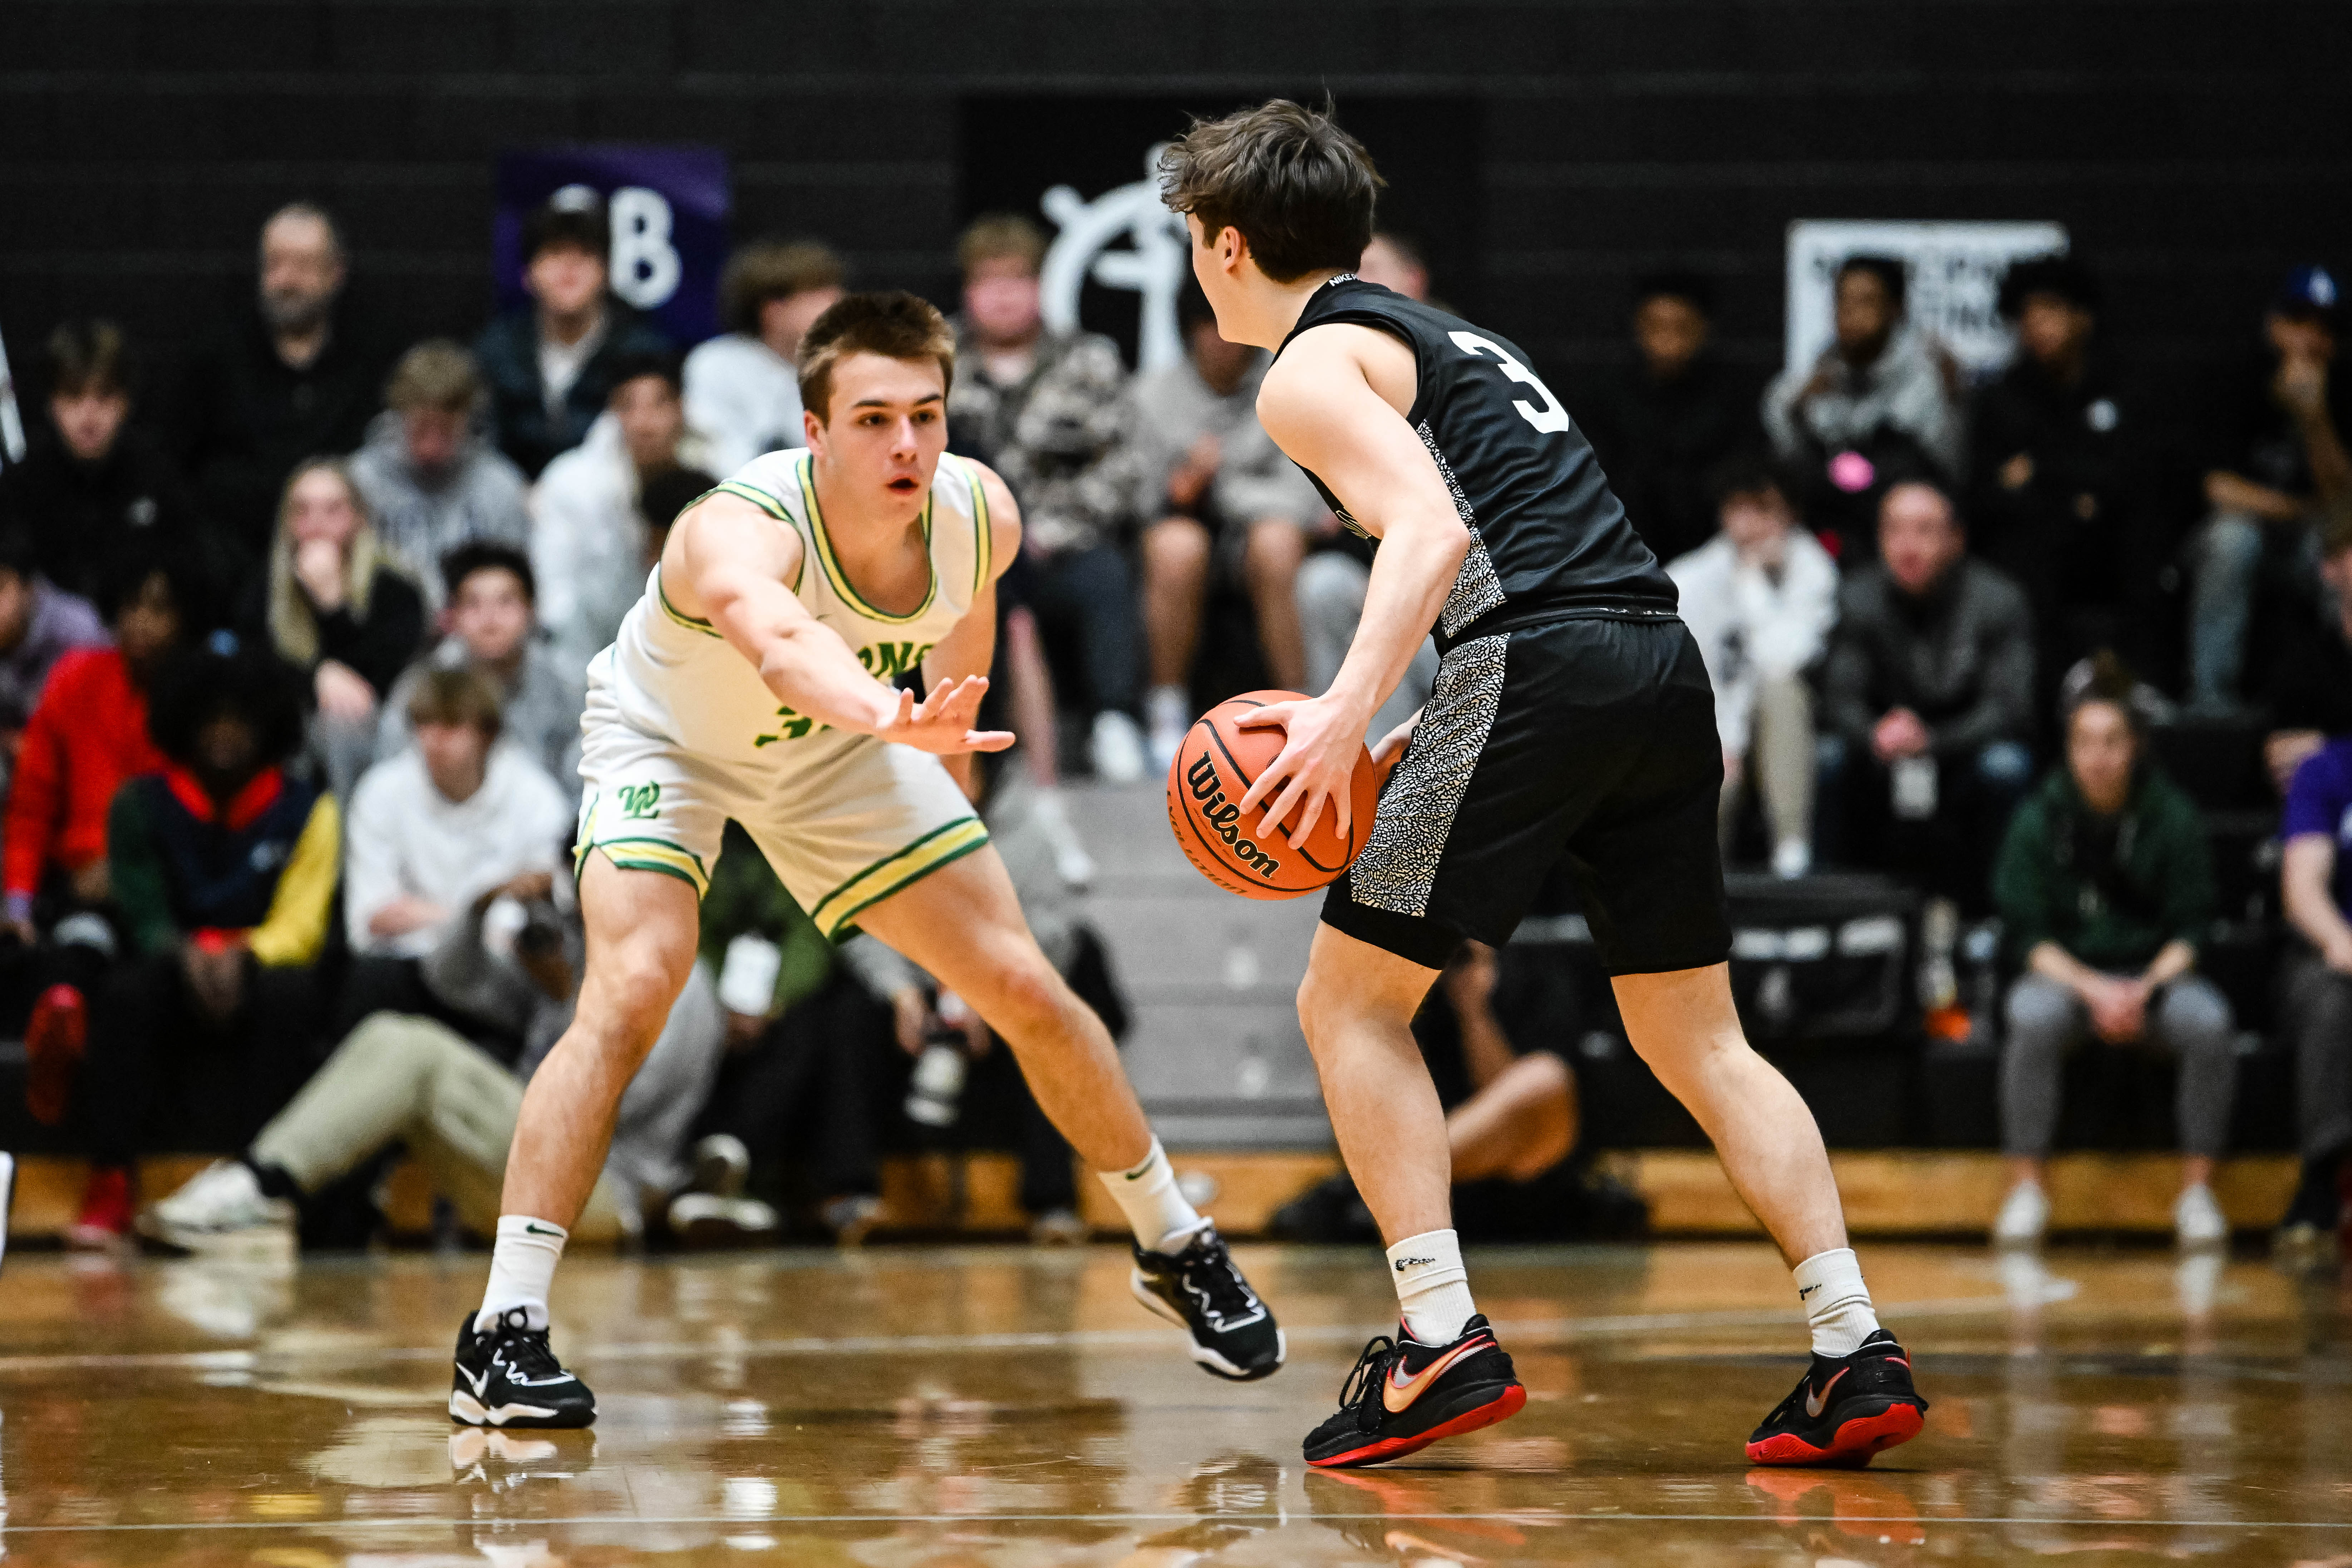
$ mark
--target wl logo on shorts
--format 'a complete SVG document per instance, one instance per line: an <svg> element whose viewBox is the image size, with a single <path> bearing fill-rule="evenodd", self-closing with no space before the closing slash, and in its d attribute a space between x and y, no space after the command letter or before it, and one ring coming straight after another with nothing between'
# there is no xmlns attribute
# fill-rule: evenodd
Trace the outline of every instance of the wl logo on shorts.
<svg viewBox="0 0 2352 1568"><path fill-rule="evenodd" d="M650 782L641 784L621 786L614 792L621 804L625 818L635 820L648 819L655 816L662 792L658 783Z"/></svg>
<svg viewBox="0 0 2352 1568"><path fill-rule="evenodd" d="M1280 862L1251 838L1241 835L1236 825L1241 814L1240 807L1224 795L1218 783L1214 762L1206 753L1197 759L1186 774L1187 783L1196 801L1202 802L1201 821L1226 845L1244 866L1268 879L1280 868Z"/></svg>

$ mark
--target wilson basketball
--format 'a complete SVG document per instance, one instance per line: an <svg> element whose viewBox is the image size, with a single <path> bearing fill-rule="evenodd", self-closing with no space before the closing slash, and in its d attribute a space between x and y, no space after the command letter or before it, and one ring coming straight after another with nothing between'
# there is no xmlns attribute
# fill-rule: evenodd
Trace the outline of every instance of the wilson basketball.
<svg viewBox="0 0 2352 1568"><path fill-rule="evenodd" d="M1352 861L1370 830L1378 801L1379 777L1368 750L1360 749L1351 782L1352 820L1346 833L1339 832L1328 806L1303 844L1293 845L1286 834L1301 816L1295 809L1284 826L1260 840L1253 831L1264 819L1264 805L1244 817L1238 803L1260 771L1273 762L1285 745L1285 732L1277 728L1241 729L1238 721L1255 710L1276 702L1303 700L1298 693L1265 689L1230 699L1208 711L1190 729L1171 769L1167 790L1171 826L1192 863L1217 886L1252 899L1289 899L1324 887L1337 879Z"/></svg>

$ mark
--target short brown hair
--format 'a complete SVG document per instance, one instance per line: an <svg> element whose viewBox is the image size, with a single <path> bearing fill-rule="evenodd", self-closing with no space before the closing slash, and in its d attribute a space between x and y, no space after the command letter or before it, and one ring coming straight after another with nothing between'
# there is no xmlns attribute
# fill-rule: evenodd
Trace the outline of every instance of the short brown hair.
<svg viewBox="0 0 2352 1568"><path fill-rule="evenodd" d="M763 239L740 248L729 259L720 285L723 315L730 328L737 331L757 333L761 309L770 300L785 299L808 290L841 287L846 275L843 260L830 247L812 239L787 243Z"/></svg>
<svg viewBox="0 0 2352 1568"><path fill-rule="evenodd" d="M833 371L842 358L866 352L898 360L935 360L941 371L943 388L951 385L954 364L954 331L934 305L904 290L850 294L824 311L809 328L799 349L799 385L803 405L823 422L828 421Z"/></svg>
<svg viewBox="0 0 2352 1568"><path fill-rule="evenodd" d="M1046 237L1036 222L1014 213L992 213L978 217L964 229L958 242L958 258L966 279L982 262L1010 258L1020 259L1033 274L1041 269L1048 247Z"/></svg>
<svg viewBox="0 0 2352 1568"><path fill-rule="evenodd" d="M121 330L110 321L99 319L70 321L58 325L46 342L46 357L51 395L64 396L111 394L127 397L131 391L132 367L127 341Z"/></svg>
<svg viewBox="0 0 2352 1568"><path fill-rule="evenodd" d="M429 409L450 413L471 413L482 400L483 385L472 354L450 339L431 339L415 345L400 358L386 384L384 395L387 406L396 411Z"/></svg>
<svg viewBox="0 0 2352 1568"><path fill-rule="evenodd" d="M484 675L469 668L425 668L408 701L406 714L412 727L431 724L471 725L489 740L495 741L502 729L501 703L497 693Z"/></svg>
<svg viewBox="0 0 2352 1568"><path fill-rule="evenodd" d="M1276 99L1213 121L1198 120L1163 152L1160 164L1162 198L1171 210L1199 217L1208 238L1231 226L1244 237L1261 272L1276 283L1288 283L1318 269L1353 270L1373 235L1378 191L1385 184L1364 147L1338 125L1329 110L1313 110L1287 100Z"/></svg>

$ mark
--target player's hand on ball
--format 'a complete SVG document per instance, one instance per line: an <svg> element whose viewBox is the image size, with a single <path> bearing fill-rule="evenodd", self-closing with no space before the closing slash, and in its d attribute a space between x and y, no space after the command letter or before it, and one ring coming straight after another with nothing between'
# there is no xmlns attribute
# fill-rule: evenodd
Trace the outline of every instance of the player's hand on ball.
<svg viewBox="0 0 2352 1568"><path fill-rule="evenodd" d="M1286 736L1283 751L1259 774L1239 803L1244 816L1272 797L1254 833L1261 841L1273 833L1297 810L1302 814L1286 835L1293 846L1304 842L1328 809L1336 832L1345 840L1352 823L1351 784L1355 764L1362 750L1362 724L1325 698L1270 704L1238 721L1238 729L1281 728Z"/></svg>
<svg viewBox="0 0 2352 1568"><path fill-rule="evenodd" d="M985 677L971 676L959 682L941 684L919 705L910 691L900 690L897 712L876 731L877 737L943 756L973 752L1000 752L1013 745L1015 738L1011 731L980 731L971 728L989 684Z"/></svg>

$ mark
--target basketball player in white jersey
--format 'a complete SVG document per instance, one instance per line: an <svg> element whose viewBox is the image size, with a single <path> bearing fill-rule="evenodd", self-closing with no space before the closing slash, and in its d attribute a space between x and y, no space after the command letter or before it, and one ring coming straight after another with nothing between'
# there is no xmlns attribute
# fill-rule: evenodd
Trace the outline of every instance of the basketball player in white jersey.
<svg viewBox="0 0 2352 1568"><path fill-rule="evenodd" d="M728 817L742 823L794 897L830 937L859 927L904 953L971 1005L1013 1048L1041 1106L1117 1199L1135 1231L1133 1289L1144 1305L1189 1329L1194 1358L1216 1375L1252 1380L1280 1366L1283 1339L1209 1223L1181 1196L1099 1020L1056 975L1028 931L1010 882L960 782L973 752L1003 750L1013 736L973 729L993 650L995 579L1020 549L1019 514L1004 484L986 467L946 455L945 396L953 369L952 334L937 310L911 294L849 296L813 323L799 353L807 448L761 457L682 513L614 644L592 662L582 762L584 796L575 857L588 952L574 1021L529 1085L508 1163L501 1216L486 1297L458 1333L450 1413L458 1422L505 1426L579 1426L594 1420L594 1397L549 1348L547 1295L564 1240L601 1168L618 1102L696 961L698 908ZM921 701L894 682L919 676L929 692Z"/></svg>

